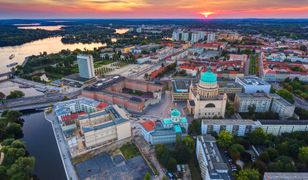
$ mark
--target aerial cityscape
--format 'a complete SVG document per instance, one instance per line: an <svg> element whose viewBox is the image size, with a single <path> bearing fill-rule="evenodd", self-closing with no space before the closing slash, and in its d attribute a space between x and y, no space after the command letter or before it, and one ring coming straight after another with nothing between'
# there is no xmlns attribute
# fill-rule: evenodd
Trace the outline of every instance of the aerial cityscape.
<svg viewBox="0 0 308 180"><path fill-rule="evenodd" d="M249 0L179 0L128 0L30 0L26 1L12 0L0 0L0 180L200 180L308 180L308 0L261 0L257 1Z"/></svg>

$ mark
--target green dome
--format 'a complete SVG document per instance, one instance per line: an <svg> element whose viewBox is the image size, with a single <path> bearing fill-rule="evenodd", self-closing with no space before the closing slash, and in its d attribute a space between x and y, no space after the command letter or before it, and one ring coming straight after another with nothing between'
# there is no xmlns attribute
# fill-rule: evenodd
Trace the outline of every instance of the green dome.
<svg viewBox="0 0 308 180"><path fill-rule="evenodd" d="M211 83L209 84L216 83L217 83L217 75L211 71L211 70L210 66L207 71L202 73L201 76L200 80L205 83Z"/></svg>
<svg viewBox="0 0 308 180"><path fill-rule="evenodd" d="M176 116L180 116L181 113L176 109L173 109L171 112L171 116L174 116L172 117Z"/></svg>

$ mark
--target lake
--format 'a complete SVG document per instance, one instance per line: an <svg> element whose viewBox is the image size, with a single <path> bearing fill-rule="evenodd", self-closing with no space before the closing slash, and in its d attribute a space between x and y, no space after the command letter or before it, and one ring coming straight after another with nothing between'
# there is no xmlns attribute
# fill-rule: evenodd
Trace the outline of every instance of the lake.
<svg viewBox="0 0 308 180"><path fill-rule="evenodd" d="M23 141L25 142L27 150L29 151L30 155L35 157L35 164L34 173L42 180L65 180L66 178L62 162L51 125L47 120L45 120L43 112L34 112L36 113L26 114L23 116L24 122L23 130L24 136Z"/></svg>
<svg viewBox="0 0 308 180"><path fill-rule="evenodd" d="M78 48L79 49L83 50L85 48L89 50L92 50L99 47L106 46L106 43L98 43L84 44L80 43L70 44L66 44L62 43L61 38L62 37L50 37L43 39L34 41L17 46L11 46L1 47L0 50L0 62L1 60L0 68L0 72L2 73L10 71L10 68L7 68L6 65L16 62L19 64L22 64L27 56L35 55L39 55L40 53L47 52L48 54L52 53L56 53L64 49L74 50ZM10 60L11 55L16 56Z"/></svg>
<svg viewBox="0 0 308 180"><path fill-rule="evenodd" d="M59 30L63 27L66 27L62 25L57 25L55 26L21 26L16 28L21 29L38 29L50 31L54 31Z"/></svg>

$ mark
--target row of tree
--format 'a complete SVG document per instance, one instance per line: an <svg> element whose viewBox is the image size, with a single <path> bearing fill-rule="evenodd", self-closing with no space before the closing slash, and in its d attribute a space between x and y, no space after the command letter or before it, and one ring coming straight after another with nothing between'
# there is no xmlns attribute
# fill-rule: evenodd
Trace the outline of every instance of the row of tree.
<svg viewBox="0 0 308 180"><path fill-rule="evenodd" d="M23 142L19 139L23 137L22 129L23 121L20 117L21 117L21 113L17 111L7 111L2 114L0 122L0 140L1 144L0 148L1 154L3 161L0 165L0 179L6 180L8 179L17 180L21 179L26 180L34 178L33 171L35 161L34 157L30 157L27 151Z"/></svg>

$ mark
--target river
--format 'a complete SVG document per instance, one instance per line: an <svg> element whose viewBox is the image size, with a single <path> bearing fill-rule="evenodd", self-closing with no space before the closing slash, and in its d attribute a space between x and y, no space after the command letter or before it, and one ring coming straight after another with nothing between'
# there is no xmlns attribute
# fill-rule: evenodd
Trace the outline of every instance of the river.
<svg viewBox="0 0 308 180"><path fill-rule="evenodd" d="M6 67L8 64L16 62L19 64L22 64L27 56L35 55L39 55L39 54L44 52L51 53L56 53L64 49L74 50L78 48L79 49L83 50L85 48L89 50L92 50L99 47L106 46L106 44L101 43L81 44L83 43L67 44L62 43L61 38L62 37L50 37L43 39L34 41L17 46L11 46L1 47L0 50L0 72L2 73L7 72L11 69ZM12 59L8 58L12 55L16 56Z"/></svg>
<svg viewBox="0 0 308 180"><path fill-rule="evenodd" d="M22 118L26 121L24 123L23 130L24 136L23 141L25 141L26 147L30 154L30 155L35 157L35 164L34 173L42 180L65 180L66 177L61 159L59 153L58 147L56 143L52 128L50 123L46 120L45 120L43 112L35 112L33 113L25 114Z"/></svg>

